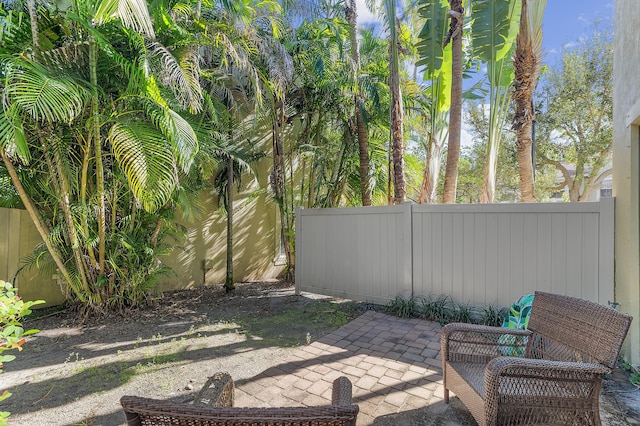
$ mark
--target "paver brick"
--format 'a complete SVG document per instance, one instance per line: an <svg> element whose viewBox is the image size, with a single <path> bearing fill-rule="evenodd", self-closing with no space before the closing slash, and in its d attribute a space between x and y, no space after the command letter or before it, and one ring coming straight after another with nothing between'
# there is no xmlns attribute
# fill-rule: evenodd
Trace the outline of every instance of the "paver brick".
<svg viewBox="0 0 640 426"><path fill-rule="evenodd" d="M356 367L352 366L348 366L342 371L347 375L359 378L365 375L366 374L366 370Z"/></svg>
<svg viewBox="0 0 640 426"><path fill-rule="evenodd" d="M309 388L313 383L310 381L303 378L299 378L298 380L293 383L293 386L301 390L305 390Z"/></svg>
<svg viewBox="0 0 640 426"><path fill-rule="evenodd" d="M367 390L373 389L371 388L378 383L378 378L372 376L366 375L357 380L354 384L354 386Z"/></svg>
<svg viewBox="0 0 640 426"><path fill-rule="evenodd" d="M403 406L407 398L407 394L405 392L399 391L394 391L396 392L392 392L385 396L384 402L390 404L394 406L398 409Z"/></svg>
<svg viewBox="0 0 640 426"><path fill-rule="evenodd" d="M367 375L379 378L385 375L385 374L388 370L388 368L380 365L374 365L367 370Z"/></svg>
<svg viewBox="0 0 640 426"><path fill-rule="evenodd" d="M318 396L322 396L325 392L326 390L331 388L331 384L325 381L321 380L319 380L309 387L307 390L308 393Z"/></svg>

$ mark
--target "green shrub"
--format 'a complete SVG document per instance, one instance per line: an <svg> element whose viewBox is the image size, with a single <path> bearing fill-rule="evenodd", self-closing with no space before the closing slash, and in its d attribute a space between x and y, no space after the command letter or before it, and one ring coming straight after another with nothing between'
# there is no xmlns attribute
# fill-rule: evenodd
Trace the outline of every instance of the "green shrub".
<svg viewBox="0 0 640 426"><path fill-rule="evenodd" d="M436 297L430 296L425 298L421 298L418 303L414 298L405 299L401 296L397 296L386 305L386 311L391 314L404 318L413 317L417 317L428 320L438 322L442 325L451 322L459 322L481 324L495 326L501 326L504 320L506 313L505 309L489 305L483 308L472 307L470 304L460 304L454 303L451 297L447 295L441 295Z"/></svg>
<svg viewBox="0 0 640 426"><path fill-rule="evenodd" d="M391 314L398 316L402 318L409 318L414 316L416 312L416 306L414 298L405 299L398 295L386 305L386 310Z"/></svg>
<svg viewBox="0 0 640 426"><path fill-rule="evenodd" d="M25 302L20 299L11 283L0 280L0 373L2 373L2 368L3 363L11 361L15 359L15 355L5 355L4 352L10 350L16 350L21 351L25 340L25 336L36 333L39 330L29 330L25 331L22 327L20 320L31 313L31 307L44 302L40 300L36 301ZM0 426L6 425L9 412L0 412ZM0 394L0 402L12 395L8 390L3 390Z"/></svg>

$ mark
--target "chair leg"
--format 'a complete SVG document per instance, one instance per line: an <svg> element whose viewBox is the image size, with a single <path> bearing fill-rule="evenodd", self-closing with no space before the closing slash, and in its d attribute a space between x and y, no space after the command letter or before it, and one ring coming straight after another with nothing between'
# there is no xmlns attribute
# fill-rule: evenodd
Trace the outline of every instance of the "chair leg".
<svg viewBox="0 0 640 426"><path fill-rule="evenodd" d="M444 394L443 392L444 397L444 401L447 405L449 402L449 390L446 388L444 388Z"/></svg>

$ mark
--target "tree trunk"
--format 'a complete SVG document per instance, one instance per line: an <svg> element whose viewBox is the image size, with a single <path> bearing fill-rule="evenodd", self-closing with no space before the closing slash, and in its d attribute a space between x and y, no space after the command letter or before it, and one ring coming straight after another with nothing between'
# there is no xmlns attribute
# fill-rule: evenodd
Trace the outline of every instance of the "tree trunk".
<svg viewBox="0 0 640 426"><path fill-rule="evenodd" d="M516 141L517 156L519 168L519 176L521 196L522 202L536 202L533 178L534 174L532 162L532 152L531 154L532 142L531 133L532 125L530 121L517 130L517 143Z"/></svg>
<svg viewBox="0 0 640 426"><path fill-rule="evenodd" d="M442 153L442 145L438 139L431 133L429 135L429 139L426 164L423 174L423 178L418 202L421 204L433 204L436 200L436 190L441 164L440 158Z"/></svg>
<svg viewBox="0 0 640 426"><path fill-rule="evenodd" d="M456 195L458 172L458 164L460 152L460 147L462 115L462 33L464 13L461 0L450 0L451 11L449 13L449 18L451 19L450 30L445 43L452 42L452 72L451 95L451 104L449 124L449 134L447 150L447 157L444 186L443 203L455 203L456 199Z"/></svg>
<svg viewBox="0 0 640 426"><path fill-rule="evenodd" d="M98 53L97 40L91 39L89 45L89 55L90 77L92 88L91 104L92 126L92 136L94 144L96 167L96 192L98 199L97 219L98 225L98 262L99 272L105 274L105 256L106 220L104 174L102 159L102 148L100 130L99 110L97 69Z"/></svg>
<svg viewBox="0 0 640 426"><path fill-rule="evenodd" d="M227 162L227 239L226 262L226 273L225 284L224 286L227 293L235 289L233 273L233 183L234 179L233 166L233 159L230 155Z"/></svg>
<svg viewBox="0 0 640 426"><path fill-rule="evenodd" d="M359 152L359 165L360 183L362 206L371 206L371 191L369 185L369 159L368 130L363 117L364 103L360 94L360 89L358 81L360 66L359 47L357 37L357 8L355 0L348 0L345 10L346 18L349 24L350 39L353 73L355 82L354 87L355 91L354 96L355 111L354 111L357 133Z"/></svg>
<svg viewBox="0 0 640 426"><path fill-rule="evenodd" d="M527 0L522 0L522 9L519 32L516 42L516 51L513 59L515 76L513 98L515 102L515 112L513 129L516 130L516 144L519 169L519 175L521 198L522 202L535 202L534 175L531 150L532 144L532 123L534 118L533 95L536 86L539 61L531 40L529 36L527 13Z"/></svg>
<svg viewBox="0 0 640 426"><path fill-rule="evenodd" d="M399 66L399 55L397 47L397 38L391 38L390 43L390 77L391 105L391 141L393 165L393 177L394 191L393 204L404 204L406 197L406 188L404 176L403 143L403 119L402 96L400 87ZM389 25L396 25L395 15L393 21Z"/></svg>
<svg viewBox="0 0 640 426"><path fill-rule="evenodd" d="M281 237L283 242L287 263L287 273L285 278L292 281L294 278L294 267L290 241L285 198L285 184L283 158L284 151L283 128L286 121L284 110L284 99L278 97L274 102L274 126L272 142L273 156L273 170L271 176L271 184L275 199L280 211L281 231Z"/></svg>
<svg viewBox="0 0 640 426"><path fill-rule="evenodd" d="M495 128L490 131L490 136L487 148L487 155L484 173L483 183L480 195L480 203L494 203L495 197L496 172L499 147L499 137L496 133ZM493 104L490 108L494 108ZM502 131L498 129L497 131Z"/></svg>
<svg viewBox="0 0 640 426"><path fill-rule="evenodd" d="M1 156L9 174L13 184L35 227L47 248L59 271L75 295L82 302L86 301L85 295L81 289L77 287L63 261L60 253L50 240L50 231L46 224L22 185L20 181L17 173L11 161L4 151L0 151Z"/></svg>
<svg viewBox="0 0 640 426"><path fill-rule="evenodd" d="M35 0L28 0L27 6L30 18L30 24L32 36L32 45L34 54L36 57L40 55L39 32L38 29L38 23L37 12L35 4Z"/></svg>

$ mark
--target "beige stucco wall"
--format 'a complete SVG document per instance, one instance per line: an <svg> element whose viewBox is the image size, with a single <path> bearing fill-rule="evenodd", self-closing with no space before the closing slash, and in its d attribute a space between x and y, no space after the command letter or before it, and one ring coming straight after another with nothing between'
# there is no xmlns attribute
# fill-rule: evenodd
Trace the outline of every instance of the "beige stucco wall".
<svg viewBox="0 0 640 426"><path fill-rule="evenodd" d="M615 5L614 97L614 117L613 194L616 198L616 242L615 246L616 268L616 300L621 303L620 309L634 316L623 354L635 365L640 365L640 252L639 169L640 153L638 147L639 140L640 110L640 44L640 11L636 0L616 0Z"/></svg>
<svg viewBox="0 0 640 426"><path fill-rule="evenodd" d="M279 258L279 232L277 206L268 198L267 189L271 159L267 156L257 165L257 178L244 177L241 191L235 194L234 256L234 277L236 282L251 280L276 279L283 271L285 266L282 258ZM163 291L192 288L203 284L210 285L224 283L226 272L226 215L218 209L217 194L210 192L200 194L205 210L203 217L192 223L182 221L187 230L187 238L177 242L173 253L161 260L175 271L160 280L159 289ZM0 208L0 280L12 281L25 256L30 255L36 246L42 241L26 211ZM28 270L23 270L14 281L19 289L19 294L26 300L44 299L47 303L39 307L60 305L64 300L60 287L50 274L42 273L35 267Z"/></svg>
<svg viewBox="0 0 640 426"><path fill-rule="evenodd" d="M279 247L279 229L277 223L277 206L266 196L271 159L267 157L260 162L257 168L257 179L244 177L242 190L234 195L234 278L236 282L277 278L282 273L284 266L278 257ZM203 193L201 198L207 211L204 219L195 223L184 223L188 230L188 235L185 241L179 243L171 256L162 260L175 270L175 274L161 280L160 286L161 290L190 288L205 284L210 285L224 283L226 275L226 214L218 209L217 194L212 193Z"/></svg>

